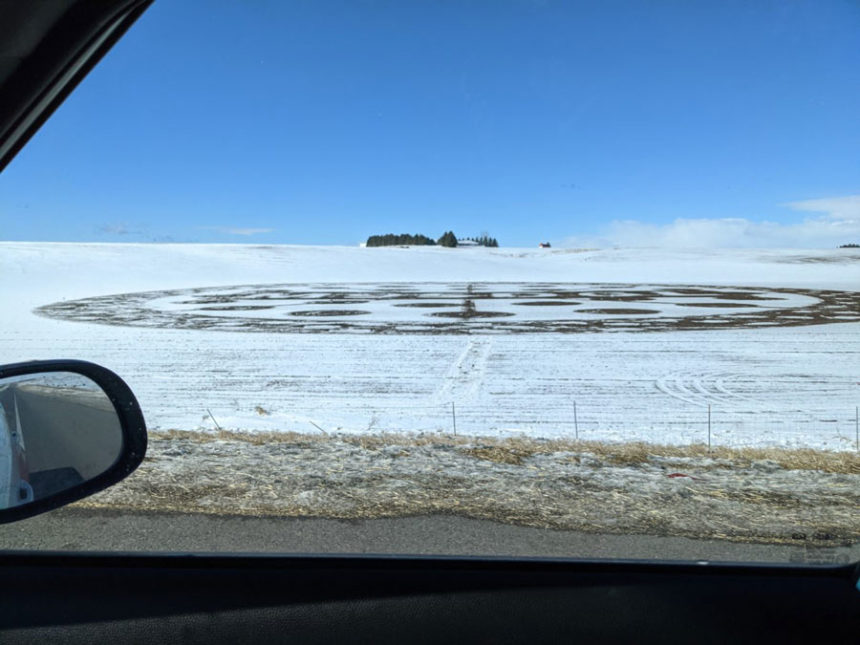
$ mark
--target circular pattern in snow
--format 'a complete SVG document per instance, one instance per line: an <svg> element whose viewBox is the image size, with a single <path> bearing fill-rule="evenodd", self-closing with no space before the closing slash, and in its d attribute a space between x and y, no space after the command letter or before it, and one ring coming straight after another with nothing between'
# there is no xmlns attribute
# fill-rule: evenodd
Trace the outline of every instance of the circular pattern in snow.
<svg viewBox="0 0 860 645"><path fill-rule="evenodd" d="M42 315L61 319L117 325L159 328L299 333L314 332L447 334L633 331L657 331L805 325L860 321L860 293L828 290L670 285L523 283L345 283L321 284L246 285L120 294L50 304L35 310ZM360 303L361 309L347 308Z"/></svg>

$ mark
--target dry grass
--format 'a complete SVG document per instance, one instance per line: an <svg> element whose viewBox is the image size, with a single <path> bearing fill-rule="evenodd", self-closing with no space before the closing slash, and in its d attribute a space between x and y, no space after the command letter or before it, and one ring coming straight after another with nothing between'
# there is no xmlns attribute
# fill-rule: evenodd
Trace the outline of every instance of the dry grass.
<svg viewBox="0 0 860 645"><path fill-rule="evenodd" d="M83 507L123 510L284 517L318 517L364 519L445 513L535 527L584 531L698 537L758 542L829 545L850 544L860 538L857 510L860 498L860 455L806 450L708 448L704 445L666 446L641 443L617 444L588 441L386 433L368 435L175 431L151 432L150 452L138 471L124 482L77 504ZM673 478L674 471L688 474Z"/></svg>
<svg viewBox="0 0 860 645"><path fill-rule="evenodd" d="M771 461L784 470L816 470L829 473L860 474L860 452L833 452L809 449L763 448L734 448L719 446L709 448L703 444L694 444L687 446L672 446L642 443L612 444L597 442L584 442L583 449L601 456L618 465L634 465L647 462L651 456L686 458L708 458L731 462L732 467L744 467L760 461Z"/></svg>
<svg viewBox="0 0 860 645"><path fill-rule="evenodd" d="M235 441L256 445L283 444L305 445L335 440L354 445L365 450L376 450L395 445L405 447L436 446L457 447L464 453L476 458L503 464L520 465L531 456L561 452L571 452L573 457L584 454L594 455L614 465L633 466L646 463L654 457L711 459L717 462L711 467L721 467L720 461L731 462L732 467L746 467L756 462L769 461L785 470L815 470L828 473L860 475L860 452L834 452L810 449L764 448L738 448L700 444L677 446L641 442L619 443L562 439L549 440L520 437L501 438L462 436L439 433L408 434L382 433L354 435L306 434L294 432L239 432L223 430L215 432L168 430L150 432L150 440L184 439L198 442Z"/></svg>
<svg viewBox="0 0 860 645"><path fill-rule="evenodd" d="M513 465L521 465L526 458L537 453L513 447L494 445L486 445L463 449L462 452L478 459L482 459L498 463Z"/></svg>
<svg viewBox="0 0 860 645"><path fill-rule="evenodd" d="M328 435L305 434L294 432L242 432L226 430L211 432L191 431L172 429L168 430L150 431L148 434L150 441L185 440L202 443L208 443L218 441L237 442L248 443L254 445L285 443L294 444L308 444L328 440Z"/></svg>

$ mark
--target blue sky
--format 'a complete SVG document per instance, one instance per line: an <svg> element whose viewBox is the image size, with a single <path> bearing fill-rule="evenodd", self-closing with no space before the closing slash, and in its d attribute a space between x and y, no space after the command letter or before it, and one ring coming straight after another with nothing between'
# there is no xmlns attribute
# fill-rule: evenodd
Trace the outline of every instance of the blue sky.
<svg viewBox="0 0 860 645"><path fill-rule="evenodd" d="M700 2L687 0L565 2L513 0L397 1L158 0L0 176L0 240L243 242L352 245L375 233L421 232L436 237L449 228L462 237L488 232L506 246L533 246L545 239L561 245L605 244L687 246L824 246L860 240L860 5L848 0Z"/></svg>

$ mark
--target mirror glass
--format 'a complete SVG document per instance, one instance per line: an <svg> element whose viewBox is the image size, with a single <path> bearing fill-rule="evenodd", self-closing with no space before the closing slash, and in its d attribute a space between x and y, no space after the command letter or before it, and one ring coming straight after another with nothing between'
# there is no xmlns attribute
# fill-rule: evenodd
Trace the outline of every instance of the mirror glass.
<svg viewBox="0 0 860 645"><path fill-rule="evenodd" d="M0 379L0 509L29 503L75 487L98 476L110 468L121 454L123 443L121 424L113 405L100 386L85 376L70 372L48 372Z"/></svg>

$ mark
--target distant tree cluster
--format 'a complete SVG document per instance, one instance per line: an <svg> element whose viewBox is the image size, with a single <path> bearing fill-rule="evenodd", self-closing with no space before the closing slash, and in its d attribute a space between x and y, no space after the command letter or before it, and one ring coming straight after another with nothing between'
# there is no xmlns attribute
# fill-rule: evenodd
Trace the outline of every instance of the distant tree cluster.
<svg viewBox="0 0 860 645"><path fill-rule="evenodd" d="M440 246L452 248L458 246L458 241L456 235L451 231L447 231L439 238L437 242Z"/></svg>
<svg viewBox="0 0 860 645"><path fill-rule="evenodd" d="M458 246L458 239L452 231L446 231L439 239L434 241L433 239L421 234L395 234L371 235L367 240L366 247L393 246L418 245L438 245L444 247L454 248ZM485 247L498 247L499 245L497 240L487 234L483 234L479 237L463 238Z"/></svg>
<svg viewBox="0 0 860 645"><path fill-rule="evenodd" d="M402 245L433 245L437 244L434 240L421 234L412 235L408 234L386 234L384 235L373 235L369 237L366 243L367 247L391 246Z"/></svg>
<svg viewBox="0 0 860 645"><path fill-rule="evenodd" d="M849 244L844 244L839 247L840 248L860 248L860 244L854 243L847 243Z"/></svg>
<svg viewBox="0 0 860 645"><path fill-rule="evenodd" d="M485 234L478 237L464 238L463 239L471 241L485 247L497 248L499 246L498 241L494 238Z"/></svg>

